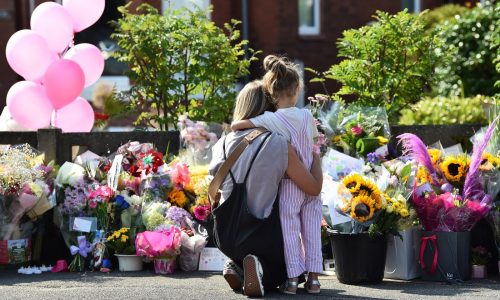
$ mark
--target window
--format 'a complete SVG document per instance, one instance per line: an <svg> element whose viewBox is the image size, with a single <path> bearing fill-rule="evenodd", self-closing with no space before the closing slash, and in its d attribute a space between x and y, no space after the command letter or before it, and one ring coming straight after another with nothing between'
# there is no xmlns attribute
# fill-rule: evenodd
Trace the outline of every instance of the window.
<svg viewBox="0 0 500 300"><path fill-rule="evenodd" d="M421 7L421 0L402 0L402 8L404 9L408 9L409 12L413 12L417 13L421 12L422 8Z"/></svg>
<svg viewBox="0 0 500 300"><path fill-rule="evenodd" d="M320 34L320 0L298 0L299 30L299 35L316 35Z"/></svg>

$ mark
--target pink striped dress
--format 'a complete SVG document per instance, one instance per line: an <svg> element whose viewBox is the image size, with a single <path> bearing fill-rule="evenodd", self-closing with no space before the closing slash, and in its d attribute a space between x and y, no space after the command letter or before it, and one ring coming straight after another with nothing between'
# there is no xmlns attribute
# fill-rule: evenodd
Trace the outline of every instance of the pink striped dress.
<svg viewBox="0 0 500 300"><path fill-rule="evenodd" d="M308 196L290 179L282 179L280 186L280 217L284 241L285 260L288 274L288 278L295 278L306 271L319 273L323 270L321 246L321 233L320 229L322 214L322 204L319 196ZM301 128L296 128L286 119L286 115L278 111L274 114L277 118L290 133L291 139L291 143L306 166L310 169L313 160L312 153L313 141L310 128L314 123L309 112L302 110L304 113L304 121Z"/></svg>

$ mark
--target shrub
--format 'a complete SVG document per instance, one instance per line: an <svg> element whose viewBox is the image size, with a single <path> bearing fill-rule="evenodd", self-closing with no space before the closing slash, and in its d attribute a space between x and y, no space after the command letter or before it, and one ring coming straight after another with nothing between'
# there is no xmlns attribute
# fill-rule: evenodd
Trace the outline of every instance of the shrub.
<svg viewBox="0 0 500 300"><path fill-rule="evenodd" d="M177 10L168 9L163 16L149 4L141 4L137 10L138 14L130 12L129 5L118 8L123 17L116 22L116 30L112 36L121 48L112 55L119 60L128 63L130 67L128 75L134 84L130 91L130 101L134 109L142 112L136 120L136 125L140 124L157 127L161 130L168 130L169 126L176 128L179 114L188 113L190 118L204 120L208 122L225 122L231 114L236 94L235 85L238 78L247 74L250 61L254 59L253 53L249 59L244 58L244 46L248 41L239 41L240 35L236 27L240 23L234 20L224 26L225 30L217 27L207 16L207 12L197 8L190 10L184 8Z"/></svg>
<svg viewBox="0 0 500 300"><path fill-rule="evenodd" d="M387 109L389 119L392 123L398 120L400 109L418 101L425 90L435 82L434 71L438 61L446 61L448 53L435 50L442 45L442 41L433 35L427 35L420 15L411 15L406 10L395 15L390 15L384 12L377 12L375 18L377 22L371 25L344 31L343 36L338 42L339 55L345 59L322 74L310 69L318 76L311 82L322 82L326 79L333 79L341 84L340 90L332 95L332 99L345 102L347 95L353 95L357 104L367 106L381 106Z"/></svg>
<svg viewBox="0 0 500 300"><path fill-rule="evenodd" d="M496 4L487 2L483 5L479 4L473 9L467 11L459 17L444 22L441 26L437 26L438 35L446 42L441 46L441 51L456 53L453 58L450 64L446 63L442 64L437 71L444 79L438 87L437 91L440 95L447 96L451 94L469 97L479 94L491 96L495 94L495 90L494 83L500 79L499 73L495 68L494 60L500 56L498 43L494 41L500 39L500 2Z"/></svg>
<svg viewBox="0 0 500 300"><path fill-rule="evenodd" d="M444 97L428 98L424 98L410 109L403 109L399 123L403 125L423 125L446 124L487 124L487 119L483 107L489 101L481 96L477 96L473 98L464 98L454 97L448 98Z"/></svg>
<svg viewBox="0 0 500 300"><path fill-rule="evenodd" d="M461 5L453 4L447 4L437 8L427 11L422 15L422 19L425 25L426 29L430 29L439 24L443 22L461 15L470 9Z"/></svg>

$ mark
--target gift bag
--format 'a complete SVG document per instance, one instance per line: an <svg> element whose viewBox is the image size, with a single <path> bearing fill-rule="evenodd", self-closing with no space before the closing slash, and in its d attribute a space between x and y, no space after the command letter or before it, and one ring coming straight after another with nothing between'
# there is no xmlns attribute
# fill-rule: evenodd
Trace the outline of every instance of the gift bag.
<svg viewBox="0 0 500 300"><path fill-rule="evenodd" d="M470 278L471 267L470 260L470 232L439 232L423 231L420 244L419 257L419 262L422 272L422 279L432 281L445 281L450 282L466 280Z"/></svg>
<svg viewBox="0 0 500 300"><path fill-rule="evenodd" d="M421 230L415 228L399 232L403 238L390 235L388 237L388 245L386 257L385 272L384 278L408 280L414 279L420 277L421 271L419 264L419 251L421 235Z"/></svg>

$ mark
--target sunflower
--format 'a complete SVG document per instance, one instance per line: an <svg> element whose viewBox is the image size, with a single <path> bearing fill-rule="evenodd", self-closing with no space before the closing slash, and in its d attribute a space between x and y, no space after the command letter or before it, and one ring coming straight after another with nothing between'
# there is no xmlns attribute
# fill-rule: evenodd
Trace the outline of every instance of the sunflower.
<svg viewBox="0 0 500 300"><path fill-rule="evenodd" d="M447 156L441 164L441 169L447 180L456 183L461 182L465 177L468 167L468 159L463 157L451 156Z"/></svg>
<svg viewBox="0 0 500 300"><path fill-rule="evenodd" d="M489 171L495 168L496 168L500 167L500 158L496 157L491 154L487 152L484 152L482 155L482 159L480 167L480 170L485 171Z"/></svg>
<svg viewBox="0 0 500 300"><path fill-rule="evenodd" d="M358 190L360 195L363 194L367 195L372 198L375 202L375 208L380 209L382 206L382 198L381 193L378 187L372 181L368 180L363 180L360 184L359 188Z"/></svg>
<svg viewBox="0 0 500 300"><path fill-rule="evenodd" d="M183 191L182 190L172 189L173 190L169 193L168 198L169 202L174 205L182 208L183 207L187 204L187 198Z"/></svg>
<svg viewBox="0 0 500 300"><path fill-rule="evenodd" d="M374 204L375 200L366 195L360 195L352 199L350 215L351 217L359 222L364 222L371 219L373 217L375 209Z"/></svg>
<svg viewBox="0 0 500 300"><path fill-rule="evenodd" d="M432 164L435 166L437 166L439 161L441 158L441 151L438 149L427 149L428 153L431 158Z"/></svg>
<svg viewBox="0 0 500 300"><path fill-rule="evenodd" d="M364 182L364 181L363 177L360 174L354 173L345 177L342 181L343 185L350 191L348 192L354 193L358 192L362 182Z"/></svg>
<svg viewBox="0 0 500 300"><path fill-rule="evenodd" d="M422 185L428 182L431 183L433 182L432 178L428 172L427 171L425 167L420 166L418 169L416 178L418 185Z"/></svg>

